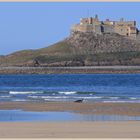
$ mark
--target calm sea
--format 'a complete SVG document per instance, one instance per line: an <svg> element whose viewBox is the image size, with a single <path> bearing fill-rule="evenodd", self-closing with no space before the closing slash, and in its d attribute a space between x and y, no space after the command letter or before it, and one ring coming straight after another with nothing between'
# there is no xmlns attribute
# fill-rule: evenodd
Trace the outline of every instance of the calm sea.
<svg viewBox="0 0 140 140"><path fill-rule="evenodd" d="M48 75L0 75L0 101L42 101L46 102L51 101L74 101L80 99L84 99L84 102L140 102L140 74L52 74Z"/></svg>

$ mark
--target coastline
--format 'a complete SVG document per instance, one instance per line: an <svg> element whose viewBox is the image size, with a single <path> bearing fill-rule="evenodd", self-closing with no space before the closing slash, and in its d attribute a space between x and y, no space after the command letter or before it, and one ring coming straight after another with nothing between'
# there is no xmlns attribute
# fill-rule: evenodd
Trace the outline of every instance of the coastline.
<svg viewBox="0 0 140 140"><path fill-rule="evenodd" d="M0 122L0 138L140 138L140 121L65 121L59 122L55 121L51 122L47 121L45 122ZM77 103L69 102L65 103L61 102L49 102L45 103L41 102L0 102L0 110L4 110L21 109L27 111L63 111L86 114L90 113L95 114L113 114L133 116L140 116L140 103Z"/></svg>
<svg viewBox="0 0 140 140"><path fill-rule="evenodd" d="M113 121L90 121L92 120L87 121L83 120L84 121L60 121L62 122L56 121L48 121L32 122L34 121L26 122L19 122L21 121L13 122L0 122L0 138L140 138L140 121L130 120L128 118L128 121L121 120ZM21 110L25 111L46 112L58 112L69 112L73 113L77 115L113 115L117 115L135 117L140 116L140 103L132 102L134 103L124 102L89 102L77 103L68 101L68 102L36 101L28 101L18 102L20 101L11 102L1 101L0 104L0 110ZM135 93L133 89L131 93ZM36 68L34 68L34 71L36 71Z"/></svg>
<svg viewBox="0 0 140 140"><path fill-rule="evenodd" d="M19 109L27 111L62 111L78 113L85 114L94 114L119 115L136 116L140 116L140 103L83 103L65 102L0 102L0 110L12 110Z"/></svg>
<svg viewBox="0 0 140 140"><path fill-rule="evenodd" d="M0 74L84 74L82 73L87 74L118 74L133 74L140 73L140 66L92 66L76 67L14 67L10 66L8 67L0 67Z"/></svg>

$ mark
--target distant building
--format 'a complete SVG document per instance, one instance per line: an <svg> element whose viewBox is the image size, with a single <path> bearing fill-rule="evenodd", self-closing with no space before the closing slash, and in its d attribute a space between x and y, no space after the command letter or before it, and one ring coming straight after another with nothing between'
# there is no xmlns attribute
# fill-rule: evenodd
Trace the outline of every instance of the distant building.
<svg viewBox="0 0 140 140"><path fill-rule="evenodd" d="M86 18L82 18L80 19L80 23L72 26L71 30L75 31L88 32L94 32L99 34L110 33L117 33L121 35L130 37L135 38L136 38L137 34L138 34L138 30L136 26L136 21L124 21L123 17L122 19L121 17L120 21L112 21L109 19L104 20L106 21L100 21L97 14L96 16L95 14L95 17Z"/></svg>

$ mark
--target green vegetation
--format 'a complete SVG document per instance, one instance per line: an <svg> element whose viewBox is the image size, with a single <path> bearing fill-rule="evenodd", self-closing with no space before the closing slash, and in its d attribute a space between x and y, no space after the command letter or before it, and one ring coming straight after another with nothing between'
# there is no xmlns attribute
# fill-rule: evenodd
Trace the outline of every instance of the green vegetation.
<svg viewBox="0 0 140 140"><path fill-rule="evenodd" d="M114 60L120 60L118 59L123 60L127 60L136 58L140 58L140 52L133 51L131 52L118 52L106 53L92 54L87 57L87 58L92 61L96 61L99 60L97 61L109 60L107 61Z"/></svg>
<svg viewBox="0 0 140 140"><path fill-rule="evenodd" d="M0 65L3 66L34 66L35 61L39 63L39 65L48 66L53 66L53 64L56 66L68 66L99 65L140 65L140 51L139 46L140 44L138 44L133 40L126 39L116 35L100 35L96 36L96 35L90 33L88 34L81 33L77 32L79 33L72 33L74 34L70 37L62 41L48 47L43 48L36 50L26 50L20 51L10 54L6 56L0 56ZM138 50L136 51L129 51L131 50ZM109 51L109 53L106 52ZM94 53L97 52L99 53Z"/></svg>
<svg viewBox="0 0 140 140"><path fill-rule="evenodd" d="M115 52L111 53L103 53L95 54L85 55L87 54L83 55L79 55L81 54L77 55L72 54L70 55L61 55L47 56L43 55L45 56L40 56L36 57L37 60L42 63L51 63L65 61L86 61L84 60L93 61L112 61L119 60L117 61L122 60L129 60L137 58L140 58L140 52Z"/></svg>
<svg viewBox="0 0 140 140"><path fill-rule="evenodd" d="M66 42L64 41L60 41L62 42L59 42L55 44L45 48L40 49L39 48L38 53L44 54L42 53L50 54L54 54L52 55L57 54L68 54L72 52L72 50L73 46L72 46Z"/></svg>
<svg viewBox="0 0 140 140"><path fill-rule="evenodd" d="M55 56L40 56L36 57L37 60L42 63L51 63L65 61L82 61L83 59L83 62L86 56L84 55L60 55L62 56L58 55L53 55Z"/></svg>

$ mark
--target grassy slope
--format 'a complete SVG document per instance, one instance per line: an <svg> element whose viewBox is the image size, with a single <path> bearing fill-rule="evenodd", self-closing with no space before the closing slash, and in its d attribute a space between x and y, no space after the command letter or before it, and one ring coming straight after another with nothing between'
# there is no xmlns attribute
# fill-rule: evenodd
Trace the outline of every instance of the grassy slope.
<svg viewBox="0 0 140 140"><path fill-rule="evenodd" d="M59 42L49 47L44 48L36 50L25 50L16 52L11 54L4 57L0 57L0 63L4 63L9 65L10 64L24 63L25 62L31 61L37 58L38 57L46 56L47 57L52 58L53 56L53 59L58 57L55 56L57 56L68 55L72 53L71 46L70 47L67 43L61 42Z"/></svg>
<svg viewBox="0 0 140 140"><path fill-rule="evenodd" d="M31 61L35 59L39 60L42 63L49 63L65 61L77 60L81 60L98 61L106 61L123 60L140 59L140 52L123 52L109 53L91 54L74 54L74 48L75 47L71 46L65 42L62 41L62 42L57 43L49 47L44 48L36 50L25 50L13 53L4 57L0 57L0 63L9 65L13 65L21 63L25 63Z"/></svg>

